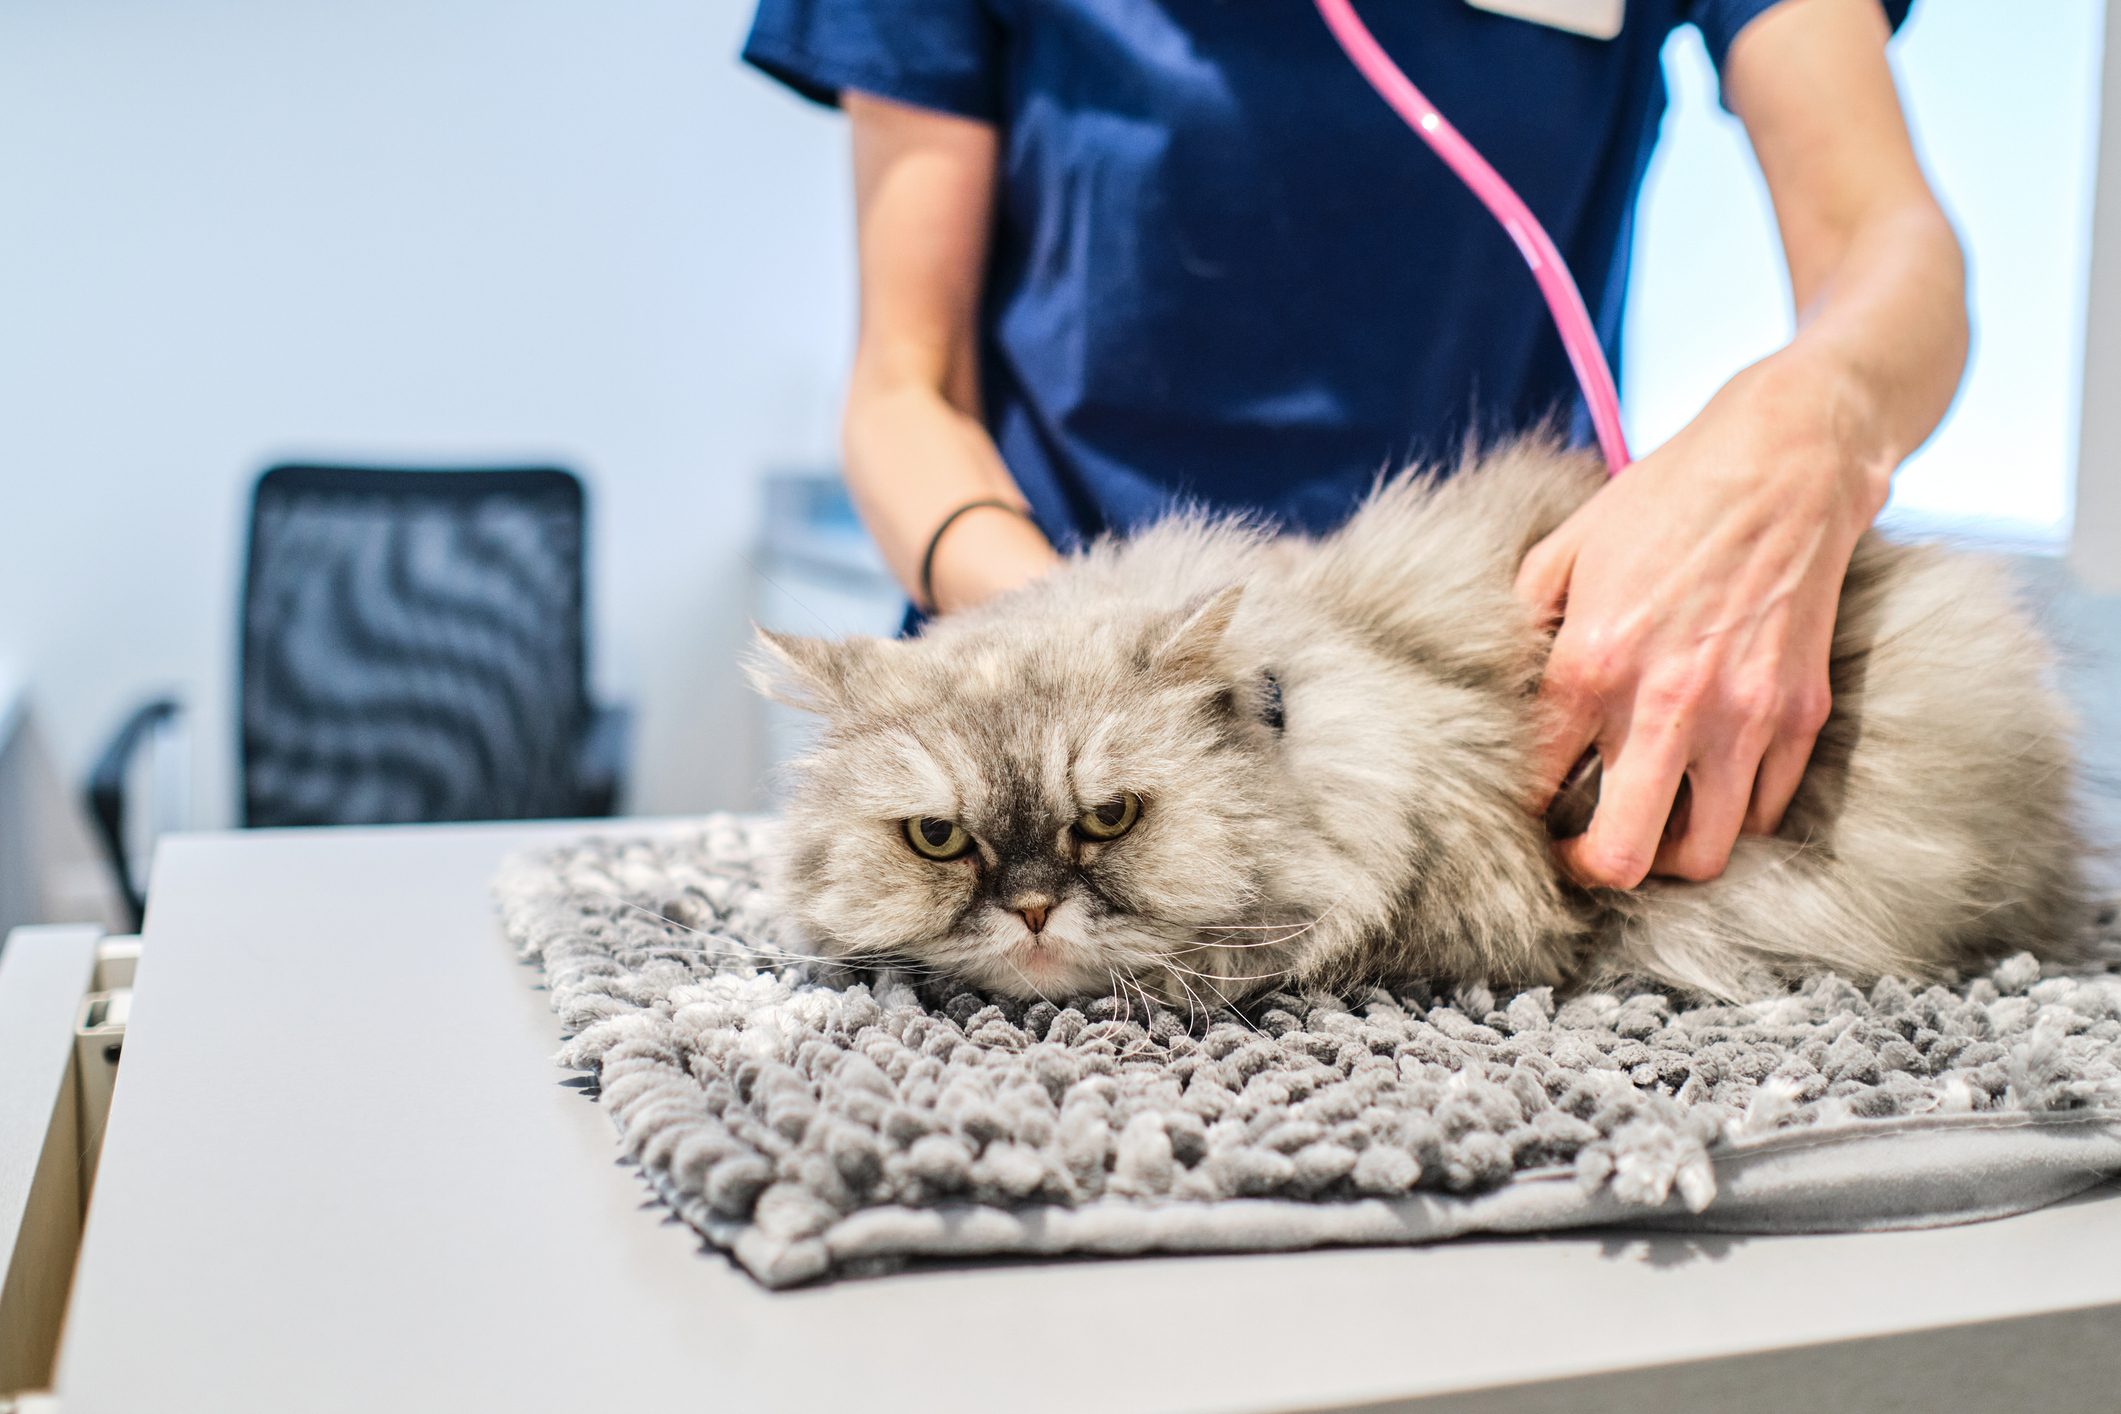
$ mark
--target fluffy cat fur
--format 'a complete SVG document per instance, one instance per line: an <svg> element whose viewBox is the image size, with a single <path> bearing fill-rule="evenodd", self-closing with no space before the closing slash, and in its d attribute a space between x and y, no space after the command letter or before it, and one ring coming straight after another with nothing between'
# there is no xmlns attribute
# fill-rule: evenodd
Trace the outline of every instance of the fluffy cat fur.
<svg viewBox="0 0 2121 1414"><path fill-rule="evenodd" d="M1632 891L1582 890L1558 872L1543 825L1529 813L1532 706L1547 639L1511 590L1522 555L1598 488L1596 459L1531 441L1476 459L1443 479L1410 473L1385 482L1341 531L1318 539L1271 536L1238 521L1182 514L1126 541L1103 541L1035 584L903 641L764 638L757 676L771 694L822 714L825 730L798 770L784 825L778 889L816 948L839 957L907 962L1022 998L1145 992L1180 1007L1288 985L1338 988L1417 978L1519 985L1652 981L1689 994L1739 999L1821 968L1864 982L1885 974L1933 976L2000 950L2054 953L2081 937L2086 908L2073 807L2071 721L2052 683L2048 649L1998 568L1965 554L1864 536L1843 587L1832 661L1833 711L1779 833L1741 838L1724 875L1708 883L1653 880ZM904 831L912 816L959 823L972 852L948 863L921 857ZM1085 838L1072 821L1129 791L1142 803L1133 829L1108 843ZM1046 899L1043 932L1011 907Z"/></svg>

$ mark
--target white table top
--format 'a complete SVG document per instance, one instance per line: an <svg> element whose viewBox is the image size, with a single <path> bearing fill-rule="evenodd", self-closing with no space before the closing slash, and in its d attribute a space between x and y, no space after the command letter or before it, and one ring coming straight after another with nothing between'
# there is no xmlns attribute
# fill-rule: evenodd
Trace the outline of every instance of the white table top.
<svg viewBox="0 0 2121 1414"><path fill-rule="evenodd" d="M205 1411L743 1409L1266 1410L1350 1405L1485 1390L1434 1408L1635 1408L1647 1396L1725 1410L1792 1406L1792 1401L1877 1387L1951 1407L1994 1408L1998 1390L2040 1392L2047 1408L2110 1407L2121 1364L2121 1191L2006 1221L1918 1233L1738 1240L1593 1236L1460 1242L1434 1248L976 1266L768 1293L647 1204L606 1119L548 1060L560 1037L544 993L499 936L485 884L505 853L584 828L543 826L287 832L176 838L162 852L130 1030L79 1271L58 1387L65 1414Z"/></svg>

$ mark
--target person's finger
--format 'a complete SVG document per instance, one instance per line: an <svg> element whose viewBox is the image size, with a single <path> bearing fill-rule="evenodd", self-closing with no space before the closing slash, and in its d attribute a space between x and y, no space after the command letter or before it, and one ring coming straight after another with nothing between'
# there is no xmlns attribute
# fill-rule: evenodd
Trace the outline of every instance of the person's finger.
<svg viewBox="0 0 2121 1414"><path fill-rule="evenodd" d="M1662 876L1702 882L1719 876L1727 865L1751 801L1758 756L1741 750L1694 763L1687 771L1690 800L1682 820L1675 814L1674 825L1658 849L1652 872Z"/></svg>
<svg viewBox="0 0 2121 1414"><path fill-rule="evenodd" d="M1780 828L1783 817L1800 785L1820 735L1830 718L1833 699L1828 675L1823 665L1817 673L1802 682L1778 701L1769 724L1773 737L1765 748L1743 828L1748 833L1771 834Z"/></svg>
<svg viewBox="0 0 2121 1414"><path fill-rule="evenodd" d="M1513 587L1518 599L1534 611L1543 625L1550 628L1560 620L1575 559L1573 543L1563 539L1559 531L1534 545L1521 562Z"/></svg>
<svg viewBox="0 0 2121 1414"><path fill-rule="evenodd" d="M1546 812L1569 773L1590 748L1601 730L1605 710L1595 690L1576 666L1568 643L1557 636L1544 667L1536 706L1531 779L1526 806L1536 814ZM1540 627L1558 635L1575 562L1575 544L1566 525L1535 544L1523 557L1514 585L1515 594L1532 611Z"/></svg>
<svg viewBox="0 0 2121 1414"><path fill-rule="evenodd" d="M1535 814L1544 812L1573 768L1598 739L1604 724L1603 703L1576 679L1549 679L1543 684L1536 708L1537 730L1533 744L1532 797L1528 803Z"/></svg>
<svg viewBox="0 0 2121 1414"><path fill-rule="evenodd" d="M1640 717L1614 749L1606 750L1606 766L1600 800L1589 830L1582 836L1556 844L1557 855L1570 875L1585 886L1624 889L1640 884L1652 867L1688 763L1689 736L1683 719L1643 724Z"/></svg>
<svg viewBox="0 0 2121 1414"><path fill-rule="evenodd" d="M1762 760L1742 827L1745 832L1766 835L1777 831L1801 783L1816 744L1817 731L1785 733L1773 742Z"/></svg>

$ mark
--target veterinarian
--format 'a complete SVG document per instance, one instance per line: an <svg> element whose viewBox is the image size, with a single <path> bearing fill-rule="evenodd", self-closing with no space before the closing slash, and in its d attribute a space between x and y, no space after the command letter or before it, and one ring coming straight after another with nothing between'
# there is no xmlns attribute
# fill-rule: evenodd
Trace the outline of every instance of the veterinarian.
<svg viewBox="0 0 2121 1414"><path fill-rule="evenodd" d="M1468 192L1365 86L1306 0L761 0L745 59L851 118L858 219L861 327L844 417L846 479L889 565L926 610L949 613L1032 579L1085 538L1151 521L1179 500L1259 513L1292 528L1323 531L1347 517L1380 470L1526 429L1579 406L1570 366L1516 250ZM1633 211L1665 101L1659 49L1676 24L1699 25L1773 195L1798 316L1793 341L1729 381L1682 431L1609 485L1525 559L1518 590L1558 627L1544 684L1546 780L1554 782L1593 744L1607 763L1601 803L1589 832L1558 847L1582 882L1626 889L1650 874L1716 877L1741 831L1772 831L1795 790L1829 706L1828 651L1838 592L1856 539L1884 504L1892 471L1935 429L1959 384L1968 345L1962 253L1913 152L1884 52L1903 0L1368 0L1362 15L1389 51L1529 203L1561 247L1617 363Z"/></svg>

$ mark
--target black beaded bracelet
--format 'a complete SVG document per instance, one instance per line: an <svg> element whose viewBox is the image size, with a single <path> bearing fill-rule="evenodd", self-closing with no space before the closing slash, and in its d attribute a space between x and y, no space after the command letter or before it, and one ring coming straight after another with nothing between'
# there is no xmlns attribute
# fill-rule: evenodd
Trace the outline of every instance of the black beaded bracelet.
<svg viewBox="0 0 2121 1414"><path fill-rule="evenodd" d="M921 564L919 579L920 599L923 612L934 614L936 607L932 583L932 575L936 553L943 536L956 521L971 511L984 508L999 509L1018 516L1029 522L1033 519L1026 509L1012 502L994 498L983 498L969 501L953 509L940 523L930 537Z"/></svg>

